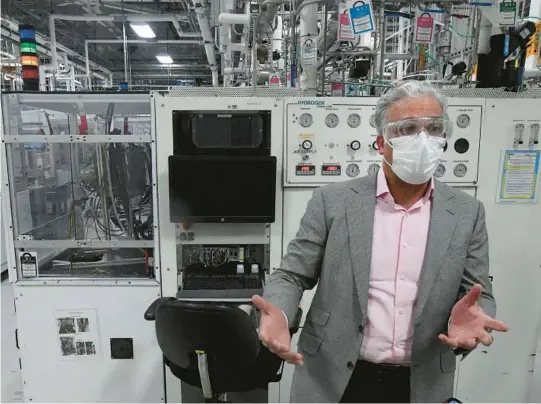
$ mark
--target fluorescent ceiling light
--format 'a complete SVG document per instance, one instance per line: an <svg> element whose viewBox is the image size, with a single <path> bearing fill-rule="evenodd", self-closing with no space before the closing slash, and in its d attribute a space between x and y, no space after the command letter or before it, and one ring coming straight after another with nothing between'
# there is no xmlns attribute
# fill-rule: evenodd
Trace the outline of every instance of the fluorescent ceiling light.
<svg viewBox="0 0 541 404"><path fill-rule="evenodd" d="M166 53L160 53L156 55L156 57L160 63L165 64L171 64L173 63L173 59Z"/></svg>
<svg viewBox="0 0 541 404"><path fill-rule="evenodd" d="M146 23L130 23L131 28L132 28L139 37L144 38L155 38L156 36L154 32L150 26Z"/></svg>

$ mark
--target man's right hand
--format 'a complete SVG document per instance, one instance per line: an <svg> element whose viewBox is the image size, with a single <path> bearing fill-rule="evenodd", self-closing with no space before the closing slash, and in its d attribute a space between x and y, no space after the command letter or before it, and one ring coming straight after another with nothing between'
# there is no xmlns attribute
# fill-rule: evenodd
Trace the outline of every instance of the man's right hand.
<svg viewBox="0 0 541 404"><path fill-rule="evenodd" d="M252 299L253 303L260 311L259 338L264 346L290 364L299 365L303 365L303 359L302 354L291 352L291 337L286 318L280 309L256 294Z"/></svg>

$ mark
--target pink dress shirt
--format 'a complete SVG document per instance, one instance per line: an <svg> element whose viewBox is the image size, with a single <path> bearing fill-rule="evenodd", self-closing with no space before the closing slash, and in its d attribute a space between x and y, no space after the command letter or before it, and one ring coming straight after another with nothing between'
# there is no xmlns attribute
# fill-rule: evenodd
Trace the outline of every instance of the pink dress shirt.
<svg viewBox="0 0 541 404"><path fill-rule="evenodd" d="M409 210L396 204L389 191L384 172L380 170L377 177L377 195L373 231L373 239L368 298L367 322L360 354L360 358L373 363L410 364L413 335L413 311L418 289L418 284L425 253L430 219L431 201L434 189L432 180L429 189L423 198L415 203Z"/></svg>

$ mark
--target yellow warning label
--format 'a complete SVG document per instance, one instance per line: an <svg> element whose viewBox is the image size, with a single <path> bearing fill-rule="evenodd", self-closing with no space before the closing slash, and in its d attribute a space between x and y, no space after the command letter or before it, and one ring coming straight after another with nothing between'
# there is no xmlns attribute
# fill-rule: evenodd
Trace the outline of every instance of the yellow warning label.
<svg viewBox="0 0 541 404"><path fill-rule="evenodd" d="M301 141L308 140L313 140L314 135L312 134L299 134L299 138Z"/></svg>

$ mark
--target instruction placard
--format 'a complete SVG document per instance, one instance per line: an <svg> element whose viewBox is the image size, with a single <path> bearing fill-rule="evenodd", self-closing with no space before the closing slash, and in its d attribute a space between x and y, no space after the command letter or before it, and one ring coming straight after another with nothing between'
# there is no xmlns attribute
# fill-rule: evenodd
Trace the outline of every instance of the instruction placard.
<svg viewBox="0 0 541 404"><path fill-rule="evenodd" d="M350 9L350 13L352 28L355 35L374 31L373 13L371 1L367 0L368 1L357 1L354 3L354 7Z"/></svg>
<svg viewBox="0 0 541 404"><path fill-rule="evenodd" d="M302 49L302 66L305 68L312 67L316 66L317 62L317 48L316 44L315 39L310 38L306 38L303 42Z"/></svg>
<svg viewBox="0 0 541 404"><path fill-rule="evenodd" d="M339 5L339 18L338 41L353 41L356 37L353 31L350 14L349 10L354 6L354 0L348 0L346 1L342 0Z"/></svg>
<svg viewBox="0 0 541 404"><path fill-rule="evenodd" d="M427 44L432 43L433 39L434 27L434 19L429 12L423 12L416 17L415 30L415 35L414 42L419 43Z"/></svg>
<svg viewBox="0 0 541 404"><path fill-rule="evenodd" d="M500 17L500 21L499 23L500 27L514 26L516 22L516 13L517 9L515 1L510 0L503 0L499 5Z"/></svg>
<svg viewBox="0 0 541 404"><path fill-rule="evenodd" d="M38 277L38 260L36 252L28 252L19 252L19 259L22 277L25 278Z"/></svg>
<svg viewBox="0 0 541 404"><path fill-rule="evenodd" d="M55 318L59 344L60 348L60 353L63 358L77 359L94 358L99 354L99 335L97 325L97 315L95 310L74 310L72 311L58 311Z"/></svg>
<svg viewBox="0 0 541 404"><path fill-rule="evenodd" d="M537 197L539 185L540 161L541 151L537 150L504 150L502 154L502 158L499 181L497 202L533 203L537 201Z"/></svg>

